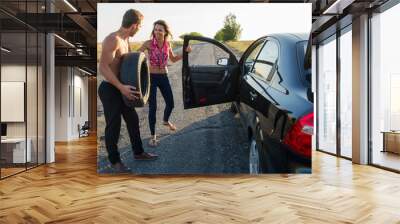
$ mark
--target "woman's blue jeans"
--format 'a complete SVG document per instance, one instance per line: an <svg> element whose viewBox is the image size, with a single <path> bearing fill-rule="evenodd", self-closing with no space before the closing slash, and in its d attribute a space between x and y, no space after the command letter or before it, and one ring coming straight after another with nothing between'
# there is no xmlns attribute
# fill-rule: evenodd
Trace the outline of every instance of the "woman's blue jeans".
<svg viewBox="0 0 400 224"><path fill-rule="evenodd" d="M156 114L157 108L157 88L159 88L164 99L166 104L166 106L164 110L164 115L163 120L164 122L168 122L170 116L173 108L174 108L174 102L173 95L170 83L167 74L155 74L151 73L150 76L151 85L150 83L149 109L149 123L151 134L151 135L155 135Z"/></svg>

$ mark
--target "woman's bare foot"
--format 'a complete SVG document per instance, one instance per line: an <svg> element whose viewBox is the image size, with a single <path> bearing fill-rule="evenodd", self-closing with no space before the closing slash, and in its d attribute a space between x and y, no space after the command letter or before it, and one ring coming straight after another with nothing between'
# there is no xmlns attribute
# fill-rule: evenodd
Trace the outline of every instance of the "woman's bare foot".
<svg viewBox="0 0 400 224"><path fill-rule="evenodd" d="M175 131L177 130L175 129L177 129L175 125L168 121L166 123L164 120L163 125L168 126L170 130Z"/></svg>
<svg viewBox="0 0 400 224"><path fill-rule="evenodd" d="M157 138L155 137L157 136L152 136L151 139L150 138L148 145L149 143L149 146L153 147L157 147L159 142Z"/></svg>

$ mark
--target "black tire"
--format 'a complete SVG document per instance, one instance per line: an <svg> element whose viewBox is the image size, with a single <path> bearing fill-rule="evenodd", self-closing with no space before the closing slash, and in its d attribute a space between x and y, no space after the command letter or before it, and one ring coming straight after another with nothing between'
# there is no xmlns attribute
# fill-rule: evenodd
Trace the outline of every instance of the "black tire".
<svg viewBox="0 0 400 224"><path fill-rule="evenodd" d="M149 69L146 60L145 54L141 52L132 52L124 55L120 68L120 79L121 83L128 85L135 86L136 90L140 92L140 98L132 101L123 96L124 103L129 107L133 108L134 107L143 107L147 102L149 97L150 85L150 78Z"/></svg>

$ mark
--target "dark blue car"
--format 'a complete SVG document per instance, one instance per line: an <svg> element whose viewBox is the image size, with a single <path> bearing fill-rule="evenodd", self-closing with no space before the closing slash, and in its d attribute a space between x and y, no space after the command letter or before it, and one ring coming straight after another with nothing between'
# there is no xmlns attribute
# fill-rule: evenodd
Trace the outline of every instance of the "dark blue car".
<svg viewBox="0 0 400 224"><path fill-rule="evenodd" d="M191 36L185 36L183 50L189 44L204 47L200 43L212 45L214 52L223 52L226 56L219 58L215 58L215 64L210 64L193 65L187 52L183 51L183 60L182 73L184 108L192 108L223 103L232 102L232 111L239 113L243 124L247 130L249 142L249 155L250 173L311 173L311 139L313 132L313 101L311 89L311 71L308 34L274 34L263 37L253 42L238 60L233 52L223 44L213 39L203 37Z"/></svg>

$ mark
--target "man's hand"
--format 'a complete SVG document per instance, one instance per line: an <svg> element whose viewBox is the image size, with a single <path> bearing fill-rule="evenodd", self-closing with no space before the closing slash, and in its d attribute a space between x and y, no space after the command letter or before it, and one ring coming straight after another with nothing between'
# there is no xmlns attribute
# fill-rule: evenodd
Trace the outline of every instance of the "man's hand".
<svg viewBox="0 0 400 224"><path fill-rule="evenodd" d="M127 99L132 101L140 98L140 92L135 90L137 89L133 86L127 85L122 85L119 89L122 95L124 95Z"/></svg>

